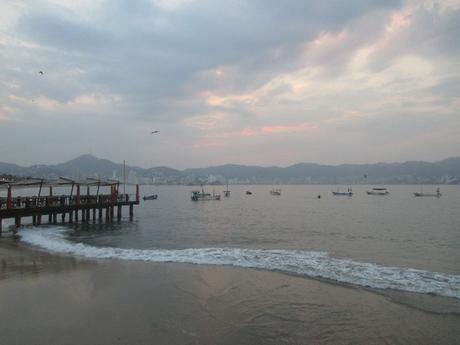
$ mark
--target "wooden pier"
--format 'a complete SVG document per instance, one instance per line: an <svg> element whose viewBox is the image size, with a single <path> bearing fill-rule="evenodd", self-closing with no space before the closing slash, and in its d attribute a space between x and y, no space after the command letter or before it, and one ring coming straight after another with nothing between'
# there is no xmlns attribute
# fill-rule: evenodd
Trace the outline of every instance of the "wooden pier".
<svg viewBox="0 0 460 345"><path fill-rule="evenodd" d="M2 189L7 193L7 197L0 197L0 235L2 231L2 219L15 218L15 228L20 228L23 217L32 217L32 224L39 225L46 221L51 224L57 224L58 220L70 223L81 221L86 223L92 219L102 221L104 218L109 221L115 218L115 208L117 220L122 218L122 206L129 206L129 215L132 220L134 205L138 205L140 200L139 193L139 185L136 185L136 194L119 193L119 181L91 179L75 181L64 177L54 181L48 181L41 179L32 179L14 182L0 181ZM14 190L21 188L38 188L38 194L33 196L13 196ZM53 195L53 187L70 187L70 193L65 195ZM106 189L110 188L110 194L99 194L101 187ZM96 190L96 194L91 194L91 188ZM85 193L81 193L82 187L86 187ZM46 190L48 195L43 196L42 192Z"/></svg>

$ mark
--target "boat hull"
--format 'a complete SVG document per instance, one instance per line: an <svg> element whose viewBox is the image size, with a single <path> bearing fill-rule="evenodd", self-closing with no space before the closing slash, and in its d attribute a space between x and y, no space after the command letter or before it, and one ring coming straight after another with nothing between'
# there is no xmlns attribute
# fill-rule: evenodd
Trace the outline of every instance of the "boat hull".
<svg viewBox="0 0 460 345"><path fill-rule="evenodd" d="M335 196L349 196L349 197L353 196L353 192L333 192L331 193Z"/></svg>
<svg viewBox="0 0 460 345"><path fill-rule="evenodd" d="M378 196L388 195L389 193L388 191L384 192L369 191L365 192L369 195L380 195Z"/></svg>
<svg viewBox="0 0 460 345"><path fill-rule="evenodd" d="M433 194L421 193L414 193L414 196L417 197L438 197L438 198L442 196L442 194L440 193Z"/></svg>

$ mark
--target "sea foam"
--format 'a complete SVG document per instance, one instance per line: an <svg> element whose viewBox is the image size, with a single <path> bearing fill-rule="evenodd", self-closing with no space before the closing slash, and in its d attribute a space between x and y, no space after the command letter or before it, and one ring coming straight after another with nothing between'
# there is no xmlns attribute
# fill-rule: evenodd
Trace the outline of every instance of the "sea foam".
<svg viewBox="0 0 460 345"><path fill-rule="evenodd" d="M21 231L22 241L49 251L57 253L75 255L90 258L147 261L161 263L184 263L204 265L222 265L270 270L314 278L322 278L338 282L380 289L393 289L402 291L433 294L460 299L460 276L411 268L391 267L368 263L359 262L349 259L341 259L330 257L326 252L308 251L280 250L247 249L235 248L196 248L172 250L168 249L127 249L108 247L98 247L72 242L66 239L65 229L55 228L46 229L28 229Z"/></svg>

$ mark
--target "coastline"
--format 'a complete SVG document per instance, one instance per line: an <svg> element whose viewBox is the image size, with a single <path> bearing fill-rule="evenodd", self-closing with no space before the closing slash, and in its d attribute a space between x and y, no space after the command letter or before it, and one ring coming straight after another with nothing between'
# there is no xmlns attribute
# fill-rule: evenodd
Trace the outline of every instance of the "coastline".
<svg viewBox="0 0 460 345"><path fill-rule="evenodd" d="M169 263L157 263L115 260L98 260L52 254L37 250L12 239L5 238L0 241L1 272L0 279L0 330L4 344L77 344L86 343L109 344L167 344L178 343L221 344L344 343L373 344L401 342L424 344L453 344L460 336L460 315L451 311L440 313L453 300L408 294L415 300L423 299L430 308L414 308L405 294L384 295L362 288L340 285L273 272L243 268Z"/></svg>

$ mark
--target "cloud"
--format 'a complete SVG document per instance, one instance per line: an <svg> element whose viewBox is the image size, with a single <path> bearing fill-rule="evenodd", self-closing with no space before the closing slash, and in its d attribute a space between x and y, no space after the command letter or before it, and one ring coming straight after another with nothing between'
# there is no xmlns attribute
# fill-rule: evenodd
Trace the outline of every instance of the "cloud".
<svg viewBox="0 0 460 345"><path fill-rule="evenodd" d="M276 164L306 161L341 163L344 158L358 162L389 134L372 131L375 127L386 128L395 143L419 142L422 148L415 151L412 144L397 152L393 148L379 149L379 160L414 159L431 159L442 152L447 156L455 153L446 142L459 143L451 132L459 131L458 120L459 41L460 5L458 1L346 1L240 0L229 2L205 0L114 0L86 1L55 0L31 2L13 0L0 4L0 137L11 139L11 132L27 132L30 143L35 142L36 133L24 127L39 127L43 144L52 150L56 132L74 145L69 152L62 151L57 155L63 159L72 158L73 153L89 151L72 126L84 131L84 142L101 148L100 155L120 160L128 154L139 160L136 164L152 165L152 156L160 164L178 166L224 163L231 159L235 162ZM5 139L1 155L10 161L20 163L48 159L34 151L20 152ZM150 139L141 136L145 128L162 127L161 146L151 147ZM103 138L117 132L122 141L107 146ZM430 136L430 147L422 139L428 132ZM438 127L429 114L434 119L442 119L443 125ZM412 152L422 155L424 149L427 157L413 157ZM344 156L342 152L345 148L355 153ZM270 150L278 154L259 154ZM278 162L269 162L275 156Z"/></svg>

